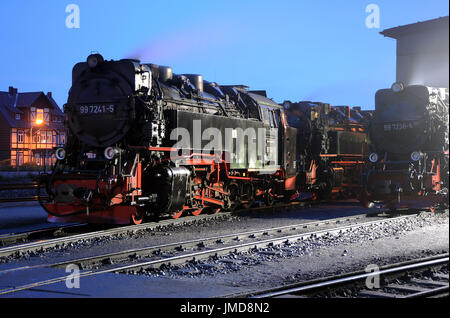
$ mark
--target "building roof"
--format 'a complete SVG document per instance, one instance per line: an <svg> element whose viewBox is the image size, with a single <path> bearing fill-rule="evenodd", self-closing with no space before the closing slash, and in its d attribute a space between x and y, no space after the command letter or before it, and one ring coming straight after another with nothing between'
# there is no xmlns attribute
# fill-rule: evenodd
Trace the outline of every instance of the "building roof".
<svg viewBox="0 0 450 318"><path fill-rule="evenodd" d="M446 17L442 17L434 19L405 25L391 28L383 30L383 31L379 33L385 36L397 39L408 34L421 32L429 30L438 29L447 29L448 31L449 25L449 16L444 16Z"/></svg>
<svg viewBox="0 0 450 318"><path fill-rule="evenodd" d="M41 95L44 92L27 92L23 93L18 93L18 95L17 102L15 106L18 107L28 107L32 106Z"/></svg>
<svg viewBox="0 0 450 318"><path fill-rule="evenodd" d="M24 109L34 106L38 99L43 98L50 106L50 114L64 117L64 114L59 107L51 95L51 93L47 94L43 92L29 92L19 93L11 87L9 92L7 91L0 91L0 115L2 115L11 127L22 128L31 128L31 123L26 120L23 115L20 120L15 120L15 114L24 114ZM62 122L51 122L50 125L53 129L64 130L64 126Z"/></svg>

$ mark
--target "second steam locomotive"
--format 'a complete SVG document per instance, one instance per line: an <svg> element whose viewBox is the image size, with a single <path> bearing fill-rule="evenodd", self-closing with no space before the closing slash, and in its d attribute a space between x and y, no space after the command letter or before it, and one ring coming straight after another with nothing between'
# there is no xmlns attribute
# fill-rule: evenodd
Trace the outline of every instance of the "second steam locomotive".
<svg viewBox="0 0 450 318"><path fill-rule="evenodd" d="M40 178L49 196L47 202L40 201L52 221L66 221L125 224L142 222L149 215L165 215L176 218L184 214L214 213L252 205L256 199L270 205L277 201L345 195L355 196L361 168L367 154L368 145L366 123L371 114L347 107L334 107L320 103L286 103L282 106L267 98L264 91L251 91L243 85L225 86L203 80L202 76L192 74L176 75L170 68L128 59L108 62L99 54L91 54L86 62L78 63L73 69L72 86L64 110L70 131L66 147L56 150L57 163L51 173Z"/></svg>
<svg viewBox="0 0 450 318"><path fill-rule="evenodd" d="M412 85L404 87L402 83L394 83L391 89L383 89L376 92L374 117L370 124L370 136L375 150L370 154L368 168L363 177L364 185L364 199L366 203L372 201L382 203L392 210L403 208L429 208L433 209L440 206L448 206L449 158L449 100L444 89L435 88L419 85Z"/></svg>

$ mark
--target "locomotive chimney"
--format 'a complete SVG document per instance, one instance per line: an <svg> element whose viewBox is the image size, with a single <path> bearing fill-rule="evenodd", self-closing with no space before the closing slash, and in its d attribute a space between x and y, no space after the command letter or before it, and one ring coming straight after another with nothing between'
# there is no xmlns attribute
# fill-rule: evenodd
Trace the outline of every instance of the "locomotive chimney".
<svg viewBox="0 0 450 318"><path fill-rule="evenodd" d="M165 66L159 66L159 77L160 81L165 82L172 79L173 77L173 72L172 68Z"/></svg>
<svg viewBox="0 0 450 318"><path fill-rule="evenodd" d="M146 64L151 70L152 74L152 78L156 80L160 79L159 78L160 71L159 66L160 65L154 64Z"/></svg>
<svg viewBox="0 0 450 318"><path fill-rule="evenodd" d="M203 78L202 75L192 74L184 74L190 81L199 92L203 92L204 88Z"/></svg>

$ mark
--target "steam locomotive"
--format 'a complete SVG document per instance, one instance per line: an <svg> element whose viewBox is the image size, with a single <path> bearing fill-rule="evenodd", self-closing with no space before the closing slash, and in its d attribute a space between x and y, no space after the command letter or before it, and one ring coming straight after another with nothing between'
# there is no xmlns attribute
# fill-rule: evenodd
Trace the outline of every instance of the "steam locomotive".
<svg viewBox="0 0 450 318"><path fill-rule="evenodd" d="M287 117L284 107L267 98L264 91L251 91L244 85L221 85L203 80L202 76L193 74L176 75L170 67L141 63L137 60L106 61L100 54L91 54L85 62L75 64L72 74L72 84L67 103L64 107L69 133L66 146L55 150L57 160L52 173L41 176L41 183L46 189L48 200L38 200L49 215L50 221L128 224L140 224L147 216L166 216L177 218L184 214L216 213L222 210L232 210L240 206L250 207L256 199L270 206L276 201L297 199L305 192L320 192L323 197L338 185L343 188L341 166L345 164L345 159L355 147L346 145L349 138L343 137L348 131L330 131L328 122L332 119L338 127L342 109L331 110L329 106L315 106L310 108L307 126L288 123L301 113L291 113ZM336 139L335 149L323 152L323 146L311 151L309 145L326 142L320 139L320 128L329 130L326 140ZM323 112L320 123L316 120L316 112ZM352 130L362 128L350 125ZM309 140L308 144L302 143L305 138ZM305 172L306 165L313 167Z"/></svg>
<svg viewBox="0 0 450 318"><path fill-rule="evenodd" d="M379 202L393 210L403 208L429 208L433 210L438 206L448 205L448 198L449 128L449 106L448 91L420 85L413 85L404 87L402 83L394 83L390 89L382 89L377 92L375 98L376 107L373 119L370 124L369 133L375 150L369 155L368 167L363 177L365 203L374 202Z"/></svg>
<svg viewBox="0 0 450 318"><path fill-rule="evenodd" d="M359 197L361 193L360 178L368 155L370 142L367 133L367 127L372 115L372 111L363 111L360 107L336 106L319 102L303 102L293 103L286 100L283 104L286 111L289 125L297 129L297 160L299 169L297 187L302 195L310 195L315 199L319 199Z"/></svg>

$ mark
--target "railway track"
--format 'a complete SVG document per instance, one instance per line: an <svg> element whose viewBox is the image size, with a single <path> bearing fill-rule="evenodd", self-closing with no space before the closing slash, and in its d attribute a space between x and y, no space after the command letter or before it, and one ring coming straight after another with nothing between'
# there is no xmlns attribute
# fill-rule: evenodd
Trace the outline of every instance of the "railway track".
<svg viewBox="0 0 450 318"><path fill-rule="evenodd" d="M289 210L303 207L304 203L298 203L294 204L281 204L268 207L255 207L250 209L231 212L223 212L215 214L207 214L196 216L187 216L177 219L163 219L153 222L149 222L138 225L121 226L99 231L92 231L85 233L75 233L65 226L61 226L61 230L52 231L52 229L45 229L15 234L8 234L0 236L0 252L0 258L16 255L27 252L34 252L38 250L43 250L57 246L63 246L64 244L75 243L79 241L84 241L92 239L108 237L122 234L153 230L159 228L183 224L188 224L199 221L204 221L227 218L242 213L273 212L281 210ZM86 225L78 226L77 230L89 230L93 228ZM68 234L74 234L69 236L60 237L66 230L70 230ZM52 239L52 232L58 235ZM22 242L26 243L16 245L12 244Z"/></svg>
<svg viewBox="0 0 450 318"><path fill-rule="evenodd" d="M10 183L6 184L4 183L0 184L0 191L11 190L18 190L33 189L37 189L38 187L38 183L36 182L30 182L28 183Z"/></svg>
<svg viewBox="0 0 450 318"><path fill-rule="evenodd" d="M428 297L448 297L449 289L449 277L448 273L449 259L449 253L441 255L394 264L389 265L381 268L376 272L369 272L364 271L338 275L314 280L301 282L284 286L242 294L229 295L228 297L273 298L295 298L318 297L346 297L369 298L405 298ZM381 282L379 287L369 284L369 289L367 283L368 278L372 283L374 277L379 277Z"/></svg>
<svg viewBox="0 0 450 318"><path fill-rule="evenodd" d="M38 197L36 196L28 196L30 197L26 197L8 198L0 198L0 203L7 203L24 202L36 202L38 201ZM43 200L45 200L48 198L45 196L41 196L42 201Z"/></svg>
<svg viewBox="0 0 450 318"><path fill-rule="evenodd" d="M210 215L204 215L182 218L174 220L164 220L156 222L151 222L138 225L125 226L98 231L91 232L72 235L70 236L58 238L53 238L40 241L32 242L0 248L0 257L8 257L22 253L31 252L48 249L57 246L62 247L67 244L94 239L129 233L134 233L140 231L151 230L167 226L189 223L204 220L216 218L217 219L225 216L225 212L224 214ZM19 236L28 235L29 231L25 233L19 234ZM2 238L7 241L8 237Z"/></svg>
<svg viewBox="0 0 450 318"><path fill-rule="evenodd" d="M321 236L345 231L349 231L358 226L358 224L352 224L342 227L312 231L307 231L321 226L334 225L340 225L348 223L356 222L361 219L361 215L357 216L341 218L314 222L302 223L291 225L265 229L230 234L178 242L123 251L74 260L51 265L51 267L64 267L69 264L74 264L78 265L82 268L101 266L108 263L112 264L126 260L140 258L146 258L160 255L164 253L168 253L181 254L170 257L165 257L152 261L136 264L132 264L124 269L133 269L136 271L146 268L158 268L164 265L177 265L185 263L189 261L196 261L208 258L214 256L226 255L232 252L243 252L254 249L290 242L294 242L312 237L316 238ZM381 221L373 221L361 223L365 226L371 226ZM192 250L192 253L179 253Z"/></svg>
<svg viewBox="0 0 450 318"><path fill-rule="evenodd" d="M70 235L74 233L79 233L87 230L91 227L87 224L66 224L68 225L54 226L49 227L28 231L26 231L9 234L4 234L0 235L0 247L10 246L14 244L47 239Z"/></svg>
<svg viewBox="0 0 450 318"><path fill-rule="evenodd" d="M226 256L230 253L256 251L261 248L269 247L277 245L294 243L306 239L338 234L363 227L371 227L375 225L416 216L408 215L374 221L341 225L347 222L351 222L352 217L298 224L281 227L217 236L142 248L116 252L79 259L74 259L58 263L33 266L33 270L38 267L45 268L64 268L70 264L77 264L81 269L80 278L108 273L138 273L150 269L159 268L164 265L171 266L184 264L191 261L207 260L212 257ZM68 277L64 276L33 282L29 284L0 290L0 295L64 281ZM310 231L310 229L326 224L336 225L331 228ZM28 270L28 268L9 269L5 272L0 272L3 275L13 272Z"/></svg>
<svg viewBox="0 0 450 318"><path fill-rule="evenodd" d="M4 184L0 184L0 191L19 190L37 190L38 186L39 186L38 182L31 182L27 183L18 183ZM25 202L38 201L38 196L29 196L25 197L4 197L0 198L0 203L22 202ZM46 197L42 196L41 198L45 199Z"/></svg>

